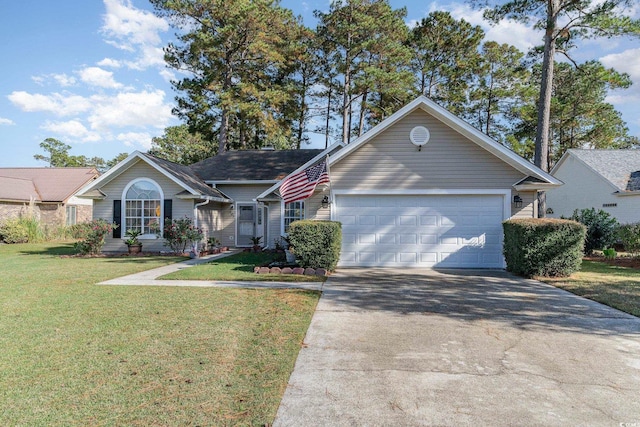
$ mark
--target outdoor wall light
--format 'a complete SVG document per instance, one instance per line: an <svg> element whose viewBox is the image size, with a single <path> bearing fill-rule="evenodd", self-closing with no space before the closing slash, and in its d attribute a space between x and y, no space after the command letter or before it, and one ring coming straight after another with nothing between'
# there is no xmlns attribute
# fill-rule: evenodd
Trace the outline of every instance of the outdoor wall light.
<svg viewBox="0 0 640 427"><path fill-rule="evenodd" d="M321 201L321 207L325 209L329 207L330 203L329 198L326 194Z"/></svg>
<svg viewBox="0 0 640 427"><path fill-rule="evenodd" d="M521 208L523 204L523 199L519 196L521 195L516 195L513 197L513 201L515 208Z"/></svg>

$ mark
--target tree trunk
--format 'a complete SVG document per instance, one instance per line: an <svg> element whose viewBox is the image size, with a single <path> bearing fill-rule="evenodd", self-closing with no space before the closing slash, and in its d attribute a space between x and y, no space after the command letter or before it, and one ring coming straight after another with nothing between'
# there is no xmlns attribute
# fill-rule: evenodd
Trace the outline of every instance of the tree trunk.
<svg viewBox="0 0 640 427"><path fill-rule="evenodd" d="M359 122L358 137L361 136L364 130L364 123L367 105L367 98L368 94L366 90L362 96L362 99L360 111L359 116Z"/></svg>
<svg viewBox="0 0 640 427"><path fill-rule="evenodd" d="M329 84L329 88L327 106L325 126L325 149L329 146L330 129L331 108L332 96L332 81L330 80Z"/></svg>
<svg viewBox="0 0 640 427"><path fill-rule="evenodd" d="M221 121L219 133L218 138L218 155L223 153L226 151L227 139L227 135L229 123L229 116L227 108L223 108L221 114Z"/></svg>
<svg viewBox="0 0 640 427"><path fill-rule="evenodd" d="M544 40L545 40L541 79L541 87L538 104L538 114L536 135L534 164L542 169L543 171L548 172L549 135L550 125L550 115L553 77L554 71L555 41L555 37L557 21L557 15L559 8L559 0L548 0L547 13L547 22ZM538 216L542 218L546 213L546 198L544 192L538 192Z"/></svg>

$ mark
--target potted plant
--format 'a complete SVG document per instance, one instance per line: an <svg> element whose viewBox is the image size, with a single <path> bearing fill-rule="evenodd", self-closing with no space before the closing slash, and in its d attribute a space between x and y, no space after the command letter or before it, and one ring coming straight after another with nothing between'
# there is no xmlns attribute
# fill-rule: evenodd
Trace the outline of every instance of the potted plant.
<svg viewBox="0 0 640 427"><path fill-rule="evenodd" d="M260 252L262 248L260 244L262 238L261 236L259 237L252 237L251 240L253 244L253 251L256 252Z"/></svg>
<svg viewBox="0 0 640 427"><path fill-rule="evenodd" d="M142 250L142 243L137 238L142 234L140 230L136 229L130 229L126 231L125 235L127 238L124 243L128 246L128 254L139 254Z"/></svg>
<svg viewBox="0 0 640 427"><path fill-rule="evenodd" d="M220 253L221 251L221 247L220 249L221 242L217 239L214 237L209 237L207 240L207 247L209 251L209 253L214 254Z"/></svg>

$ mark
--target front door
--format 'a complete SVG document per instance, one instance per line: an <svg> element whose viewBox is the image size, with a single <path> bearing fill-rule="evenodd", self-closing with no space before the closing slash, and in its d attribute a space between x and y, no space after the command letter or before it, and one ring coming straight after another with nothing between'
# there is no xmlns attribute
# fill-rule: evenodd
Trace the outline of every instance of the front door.
<svg viewBox="0 0 640 427"><path fill-rule="evenodd" d="M254 204L237 204L237 239L236 246L251 246L252 244L251 238L255 237L256 225L256 208Z"/></svg>

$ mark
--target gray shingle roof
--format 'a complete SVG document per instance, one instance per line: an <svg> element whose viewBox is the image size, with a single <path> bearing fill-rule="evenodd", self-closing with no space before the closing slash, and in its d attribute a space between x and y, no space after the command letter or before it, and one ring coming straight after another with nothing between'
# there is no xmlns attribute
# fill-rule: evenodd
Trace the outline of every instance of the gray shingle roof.
<svg viewBox="0 0 640 427"><path fill-rule="evenodd" d="M191 188L203 195L213 197L224 199L228 199L228 197L216 189L209 186L202 181L189 166L182 165L148 154L144 154L156 164Z"/></svg>
<svg viewBox="0 0 640 427"><path fill-rule="evenodd" d="M189 166L202 180L215 181L280 180L321 152L321 149L301 149L299 150L253 150L231 151L209 158Z"/></svg>
<svg viewBox="0 0 640 427"><path fill-rule="evenodd" d="M569 152L585 163L610 182L622 192L629 191L640 191L640 150L635 149L617 150L599 150L577 149L570 149Z"/></svg>
<svg viewBox="0 0 640 427"><path fill-rule="evenodd" d="M28 201L32 198L37 201L46 202L64 202L83 186L98 176L97 170L93 168L72 168L26 167L24 168L0 168L0 199L7 200L23 200Z"/></svg>

